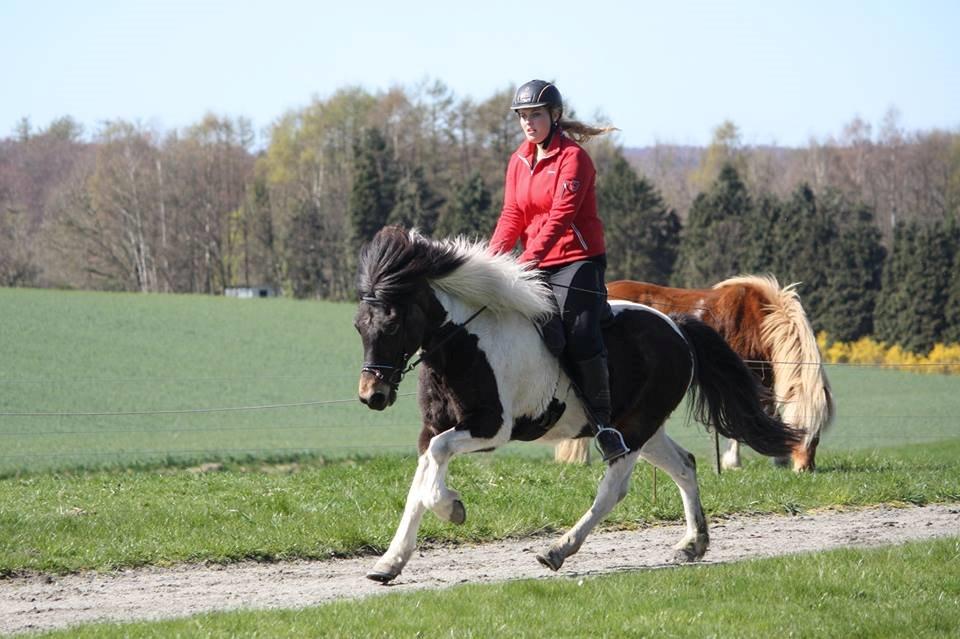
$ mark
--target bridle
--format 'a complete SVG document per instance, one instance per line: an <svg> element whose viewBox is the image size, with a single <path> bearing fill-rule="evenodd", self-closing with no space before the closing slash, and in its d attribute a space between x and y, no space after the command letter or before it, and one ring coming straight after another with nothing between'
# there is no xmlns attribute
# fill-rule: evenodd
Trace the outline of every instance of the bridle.
<svg viewBox="0 0 960 639"><path fill-rule="evenodd" d="M471 315L465 322L449 333L427 351L423 353L414 361L404 368L404 364L412 355L403 350L398 365L394 365L371 362L364 362L361 369L361 374L365 372L372 374L380 382L388 384L393 391L397 391L404 377L425 359L436 352L469 323L488 307L483 306ZM386 302L373 295L362 295L360 301L371 305L388 306ZM401 316L398 332L403 333L405 318L405 314Z"/></svg>
<svg viewBox="0 0 960 639"><path fill-rule="evenodd" d="M404 363L409 359L410 354L402 350L398 365L385 364L373 362L364 362L361 369L361 374L365 372L374 376L379 382L388 384L395 392L406 373L410 371L412 367L401 370ZM373 295L362 295L361 302L386 308L387 303ZM402 336L405 322L405 313L400 318L400 325L397 332Z"/></svg>

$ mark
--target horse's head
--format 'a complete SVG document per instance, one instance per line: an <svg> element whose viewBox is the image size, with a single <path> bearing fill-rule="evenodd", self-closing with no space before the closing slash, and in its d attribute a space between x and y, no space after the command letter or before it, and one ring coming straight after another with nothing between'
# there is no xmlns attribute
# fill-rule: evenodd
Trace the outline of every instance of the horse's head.
<svg viewBox="0 0 960 639"><path fill-rule="evenodd" d="M354 323L363 343L364 357L359 382L358 394L360 401L375 410L382 410L394 403L400 383L411 355L419 349L423 341L426 328L426 315L416 299L399 302L387 302L371 295L361 297Z"/></svg>

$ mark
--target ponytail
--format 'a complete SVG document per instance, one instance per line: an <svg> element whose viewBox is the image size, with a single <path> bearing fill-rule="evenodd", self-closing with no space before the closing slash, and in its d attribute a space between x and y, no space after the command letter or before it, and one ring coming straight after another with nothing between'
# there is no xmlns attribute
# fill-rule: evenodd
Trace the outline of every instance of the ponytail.
<svg viewBox="0 0 960 639"><path fill-rule="evenodd" d="M559 125L568 136L578 143L588 142L591 138L619 130L618 128L611 126L599 126L589 125L579 121L561 118Z"/></svg>

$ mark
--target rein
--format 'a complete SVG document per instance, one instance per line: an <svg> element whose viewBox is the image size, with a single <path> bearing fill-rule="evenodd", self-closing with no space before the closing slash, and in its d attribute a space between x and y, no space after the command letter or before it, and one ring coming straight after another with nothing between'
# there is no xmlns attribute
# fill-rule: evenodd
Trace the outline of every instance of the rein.
<svg viewBox="0 0 960 639"><path fill-rule="evenodd" d="M461 324L448 334L435 345L425 352L421 351L420 356L414 361L401 370L399 366L364 362L360 373L367 372L373 375L380 381L388 384L396 391L406 374L410 372L426 358L432 355L459 333L473 320L488 307L482 306ZM361 296L361 302L383 306L386 303L374 296ZM393 370L388 379L384 373L383 369ZM405 351L401 358L401 363L410 357Z"/></svg>

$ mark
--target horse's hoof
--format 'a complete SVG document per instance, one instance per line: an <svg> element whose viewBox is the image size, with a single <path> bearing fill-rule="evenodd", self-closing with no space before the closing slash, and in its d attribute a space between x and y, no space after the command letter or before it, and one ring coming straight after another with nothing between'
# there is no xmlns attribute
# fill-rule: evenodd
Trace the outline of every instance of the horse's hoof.
<svg viewBox="0 0 960 639"><path fill-rule="evenodd" d="M540 564L555 572L561 568L564 562L564 558L560 556L556 550L551 549L543 553L538 553L536 557Z"/></svg>
<svg viewBox="0 0 960 639"><path fill-rule="evenodd" d="M399 573L383 572L374 570L366 574L366 577L371 580L384 584L388 583L397 577Z"/></svg>
<svg viewBox="0 0 960 639"><path fill-rule="evenodd" d="M454 524L460 525L464 523L466 519L466 511L463 502L459 500L455 500L453 503L449 521Z"/></svg>
<svg viewBox="0 0 960 639"><path fill-rule="evenodd" d="M673 559L674 563L689 563L697 561L702 555L698 555L696 551L693 547L684 547L675 551Z"/></svg>
<svg viewBox="0 0 960 639"><path fill-rule="evenodd" d="M709 542L709 537L705 535L698 535L696 540L675 548L674 563L688 563L701 560L707 551Z"/></svg>
<svg viewBox="0 0 960 639"><path fill-rule="evenodd" d="M742 466L739 456L729 456L725 455L721 457L721 469L726 470L740 470Z"/></svg>

